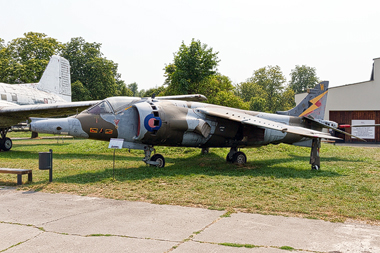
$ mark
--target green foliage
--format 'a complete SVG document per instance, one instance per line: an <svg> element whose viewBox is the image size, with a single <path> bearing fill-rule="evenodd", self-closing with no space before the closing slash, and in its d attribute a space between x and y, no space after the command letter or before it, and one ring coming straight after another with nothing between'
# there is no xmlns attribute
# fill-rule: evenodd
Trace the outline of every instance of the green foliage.
<svg viewBox="0 0 380 253"><path fill-rule="evenodd" d="M267 107L266 106L267 102L266 102L265 98L256 96L255 97L251 97L251 100L249 102L249 110L254 111L260 112L264 112L267 111Z"/></svg>
<svg viewBox="0 0 380 253"><path fill-rule="evenodd" d="M83 84L78 80L71 84L72 96L72 101L79 101L84 100L84 101L92 99L89 91L85 86L84 88Z"/></svg>
<svg viewBox="0 0 380 253"><path fill-rule="evenodd" d="M248 103L245 103L242 99L235 95L234 94L233 92L224 91L220 91L214 96L209 98L207 102L218 105L226 106L230 107L243 109L247 110L250 108L249 107Z"/></svg>
<svg viewBox="0 0 380 253"><path fill-rule="evenodd" d="M177 95L180 94L193 94L198 93L199 87L202 81L211 76L216 74L216 70L219 60L217 56L218 52L214 53L212 48L207 48L207 45L193 39L192 40L190 46L186 46L183 41L179 51L174 54L174 63L165 66L165 73L166 79L165 84L168 85L168 89L167 94Z"/></svg>
<svg viewBox="0 0 380 253"><path fill-rule="evenodd" d="M80 81L89 92L91 99L95 100L117 95L123 95L130 94L126 88L124 82L120 80L120 76L117 72L118 65L112 61L105 58L100 50L102 44L98 43L89 43L79 36L78 38L72 38L70 42L64 44L64 48L62 51L62 57L66 58L70 62L71 68L71 82ZM80 96L80 94L75 94L73 90L73 97L78 100L72 100L76 101L85 100L85 98Z"/></svg>
<svg viewBox="0 0 380 253"><path fill-rule="evenodd" d="M279 110L287 110L291 109L296 106L295 99L295 93L293 89L292 90L289 86L287 87L286 87L284 92L282 94L280 98L281 109L280 107Z"/></svg>
<svg viewBox="0 0 380 253"><path fill-rule="evenodd" d="M11 83L37 83L40 79L52 55L57 54L62 50L62 44L55 39L49 37L42 33L29 32L24 34L24 37L15 39L11 41L6 45L4 45L4 40L1 40L0 47L0 82Z"/></svg>
<svg viewBox="0 0 380 253"><path fill-rule="evenodd" d="M235 93L236 94L249 104L249 109L255 111L275 112L281 110L288 110L295 106L294 97L294 92L289 87L285 87L285 82L286 80L281 71L279 66L268 66L254 71L253 76L246 81L241 83L236 86Z"/></svg>
<svg viewBox="0 0 380 253"><path fill-rule="evenodd" d="M139 96L138 88L138 84L135 82L127 85L128 89L132 91L132 96Z"/></svg>
<svg viewBox="0 0 380 253"><path fill-rule="evenodd" d="M143 89L139 91L136 95L138 97L145 97L145 93L146 93L145 89Z"/></svg>
<svg viewBox="0 0 380 253"><path fill-rule="evenodd" d="M281 96L286 80L281 71L279 66L266 66L268 67L261 68L255 71L253 75L250 80L251 82L255 83L262 88L262 90L266 92L266 97L265 97L267 104L266 106L270 112L274 112L281 109Z"/></svg>
<svg viewBox="0 0 380 253"><path fill-rule="evenodd" d="M166 88L163 86L159 86L161 87L153 88L152 88L146 91L144 91L144 94L141 94L141 97L151 97L154 93L156 97L157 96L161 96L165 95Z"/></svg>
<svg viewBox="0 0 380 253"><path fill-rule="evenodd" d="M124 81L122 80L116 80L116 83L117 87L115 95L118 96L131 96L129 97L133 96L133 92L128 88L127 87Z"/></svg>
<svg viewBox="0 0 380 253"><path fill-rule="evenodd" d="M295 69L292 70L290 75L291 75L290 87L293 89L296 94L304 92L306 92L308 88L314 88L316 84L320 83L319 82L319 80L316 74L316 69L312 67L309 67L305 65L300 66L296 65Z"/></svg>

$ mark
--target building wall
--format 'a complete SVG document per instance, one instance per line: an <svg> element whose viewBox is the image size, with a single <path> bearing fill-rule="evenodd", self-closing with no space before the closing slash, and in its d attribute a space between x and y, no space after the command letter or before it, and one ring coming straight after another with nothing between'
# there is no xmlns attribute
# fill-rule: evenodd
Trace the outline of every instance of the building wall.
<svg viewBox="0 0 380 253"><path fill-rule="evenodd" d="M324 119L334 121L340 124L351 124L351 120L375 120L375 124L380 124L380 58L376 58L374 61L371 79L368 81L329 88L326 107L325 115ZM366 140L369 142L380 142L380 127L376 127L375 132L376 140ZM302 94L297 94L295 98L297 105L306 96L306 92ZM346 136L340 136L338 137L343 137L346 142L356 142L359 140ZM345 131L351 133L351 129L346 127Z"/></svg>
<svg viewBox="0 0 380 253"><path fill-rule="evenodd" d="M336 122L340 125L347 124L351 125L351 121L354 120L375 120L375 124L380 124L380 111L330 111L329 113L330 119ZM362 142L361 140L350 137L350 136L338 133L335 133L336 136L343 139L345 143L346 142ZM365 139L368 143L375 142L377 143L380 142L380 127L375 127L375 139ZM340 129L347 132L351 134L351 128L343 128L345 129Z"/></svg>
<svg viewBox="0 0 380 253"><path fill-rule="evenodd" d="M325 119L330 121L329 114L330 111L363 111L380 110L380 101L379 97L380 93L380 58L376 58L374 61L374 79L369 81L351 84L335 87L329 88L328 98L327 101Z"/></svg>

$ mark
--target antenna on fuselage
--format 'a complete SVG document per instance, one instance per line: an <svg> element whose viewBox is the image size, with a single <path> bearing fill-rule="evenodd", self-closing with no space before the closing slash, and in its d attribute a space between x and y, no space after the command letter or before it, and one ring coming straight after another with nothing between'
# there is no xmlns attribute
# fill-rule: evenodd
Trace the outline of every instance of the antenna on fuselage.
<svg viewBox="0 0 380 253"><path fill-rule="evenodd" d="M156 95L154 94L156 93L153 93L151 98L154 99Z"/></svg>

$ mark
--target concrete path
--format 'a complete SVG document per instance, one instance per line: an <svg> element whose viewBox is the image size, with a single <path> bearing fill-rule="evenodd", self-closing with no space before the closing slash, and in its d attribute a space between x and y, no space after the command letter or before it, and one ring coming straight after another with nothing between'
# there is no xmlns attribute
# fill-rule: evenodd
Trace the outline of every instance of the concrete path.
<svg viewBox="0 0 380 253"><path fill-rule="evenodd" d="M242 213L227 215L222 211L164 205L157 205L139 202L122 201L62 194L52 194L37 192L23 192L11 187L0 187L0 252L142 252L255 252L271 253L288 252L284 249L294 249L298 252L380 252L380 226L343 223L333 223L317 220Z"/></svg>

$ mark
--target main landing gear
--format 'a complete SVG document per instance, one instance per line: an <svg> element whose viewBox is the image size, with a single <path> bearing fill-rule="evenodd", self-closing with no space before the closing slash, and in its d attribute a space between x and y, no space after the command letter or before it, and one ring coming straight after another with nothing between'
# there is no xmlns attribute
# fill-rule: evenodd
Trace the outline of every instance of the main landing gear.
<svg viewBox="0 0 380 253"><path fill-rule="evenodd" d="M321 144L321 139L317 138L312 140L311 152L310 159L311 169L314 170L319 170L320 168L320 160L319 151Z"/></svg>
<svg viewBox="0 0 380 253"><path fill-rule="evenodd" d="M247 162L247 158L245 154L243 152L239 151L238 152L236 147L231 147L230 152L227 154L226 161L230 163L233 163L242 165L246 163Z"/></svg>
<svg viewBox="0 0 380 253"><path fill-rule="evenodd" d="M145 146L144 149L145 156L143 159L144 162L149 165L158 167L163 168L165 165L165 161L164 157L160 154L155 154L152 156L151 157L152 152L155 152L155 149L151 146Z"/></svg>
<svg viewBox="0 0 380 253"><path fill-rule="evenodd" d="M9 128L1 128L0 131L1 136L0 141L0 149L4 151L9 151L12 147L12 142L10 138L6 137L7 131L8 133Z"/></svg>

